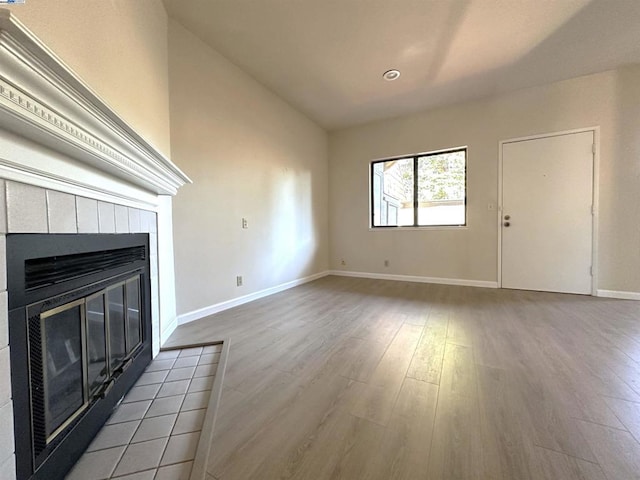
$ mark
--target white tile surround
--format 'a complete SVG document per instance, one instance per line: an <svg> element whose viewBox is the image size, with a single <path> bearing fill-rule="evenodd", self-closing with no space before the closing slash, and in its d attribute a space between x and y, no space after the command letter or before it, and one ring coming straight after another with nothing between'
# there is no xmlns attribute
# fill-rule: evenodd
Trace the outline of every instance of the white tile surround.
<svg viewBox="0 0 640 480"><path fill-rule="evenodd" d="M171 208L171 196L190 179L167 158L147 142L122 119L88 86L7 10L0 9L0 151L0 480L15 480L13 409L11 397L6 268L6 233L148 233L150 248L152 343L154 357L159 350L162 336L166 337L176 325Z"/></svg>

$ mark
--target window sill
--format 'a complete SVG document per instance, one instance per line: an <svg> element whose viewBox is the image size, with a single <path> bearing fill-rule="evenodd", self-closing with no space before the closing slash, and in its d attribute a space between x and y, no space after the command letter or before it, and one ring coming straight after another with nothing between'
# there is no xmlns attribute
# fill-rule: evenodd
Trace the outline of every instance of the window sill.
<svg viewBox="0 0 640 480"><path fill-rule="evenodd" d="M373 231L377 232L382 231L392 231L396 232L401 231L427 231L450 230L468 230L468 225L465 226L434 226L412 227L391 227L369 227L369 231Z"/></svg>

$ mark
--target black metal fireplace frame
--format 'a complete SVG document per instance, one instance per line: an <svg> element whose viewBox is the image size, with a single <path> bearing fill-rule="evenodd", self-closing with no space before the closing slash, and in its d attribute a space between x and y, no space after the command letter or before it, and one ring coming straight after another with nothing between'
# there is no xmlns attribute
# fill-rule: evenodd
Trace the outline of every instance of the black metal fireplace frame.
<svg viewBox="0 0 640 480"><path fill-rule="evenodd" d="M7 239L7 276L9 296L9 329L11 352L11 370L17 476L18 480L61 480L81 455L112 412L115 406L136 381L151 360L151 303L148 234L8 234ZM73 301L78 298L87 297L111 284L121 281L133 274L140 274L140 301L142 316L142 345L135 350L125 368L121 369L112 385L102 393L102 398L94 399L65 429L59 440L48 446L36 461L31 407L32 391L30 385L32 373L29 364L29 328L28 307L51 299L52 305ZM78 275L65 275L61 278L42 276L34 284L25 273L25 268L38 268L39 258L50 262L67 261ZM142 257L129 258L125 256L114 261L100 262L103 253L130 250L136 247L143 248ZM97 270L77 260L87 258L96 263Z"/></svg>

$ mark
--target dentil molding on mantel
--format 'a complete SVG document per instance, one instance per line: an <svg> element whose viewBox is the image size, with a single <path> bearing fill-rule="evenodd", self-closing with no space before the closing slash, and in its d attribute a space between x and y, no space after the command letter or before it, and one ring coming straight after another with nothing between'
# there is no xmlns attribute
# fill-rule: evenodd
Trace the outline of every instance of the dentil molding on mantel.
<svg viewBox="0 0 640 480"><path fill-rule="evenodd" d="M125 200L134 201L132 190L118 187L118 183L138 187L141 191L140 200L149 203L143 192L159 195L175 195L179 187L191 181L178 167L139 135L59 58L36 37L8 10L0 8L0 128L15 133L64 156L82 167L66 169L64 177L46 161L36 158L22 158L17 162L0 150L0 169L15 174L20 171L56 182L67 182L96 192L122 196ZM106 191L83 171L88 166L118 180ZM40 186L56 188L57 184Z"/></svg>

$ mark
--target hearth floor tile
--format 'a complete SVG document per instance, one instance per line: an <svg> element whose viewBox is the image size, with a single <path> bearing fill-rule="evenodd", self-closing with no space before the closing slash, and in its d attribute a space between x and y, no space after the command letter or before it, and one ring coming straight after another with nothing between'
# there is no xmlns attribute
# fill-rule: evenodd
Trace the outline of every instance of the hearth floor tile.
<svg viewBox="0 0 640 480"><path fill-rule="evenodd" d="M188 379L192 378L196 369L195 366L191 366L182 368L175 367L175 363L173 369L169 373L165 381L170 382ZM197 357L185 357L191 359L189 358L197 359ZM177 359L176 363L182 359Z"/></svg>
<svg viewBox="0 0 640 480"><path fill-rule="evenodd" d="M179 412L185 397L185 395L176 395L178 396L173 396L155 399L151 405L145 416L145 418L175 413Z"/></svg>
<svg viewBox="0 0 640 480"><path fill-rule="evenodd" d="M186 462L159 468L156 475L155 480L189 480L190 475L192 468L193 462L189 461L191 462Z"/></svg>
<svg viewBox="0 0 640 480"><path fill-rule="evenodd" d="M153 439L162 438L170 436L177 417L176 413L171 415L167 415L144 419L141 423L131 442L132 443L142 442Z"/></svg>
<svg viewBox="0 0 640 480"><path fill-rule="evenodd" d="M199 446L201 433L206 432L205 441L210 442L212 428L208 409L217 407L216 397L211 395L221 357L222 344L162 351L150 365L114 412L66 479L67 480L190 480L192 473L204 480L203 459L208 453L209 445ZM221 382L217 382L216 392L221 391ZM210 423L205 426L205 419Z"/></svg>
<svg viewBox="0 0 640 480"><path fill-rule="evenodd" d="M194 460L200 434L200 432L193 432L179 435L172 435L162 458L160 465L165 466L192 460Z"/></svg>
<svg viewBox="0 0 640 480"><path fill-rule="evenodd" d="M192 380L186 393L190 393L211 390L214 380L214 376L208 376L206 377L200 377L192 379Z"/></svg>
<svg viewBox="0 0 640 480"><path fill-rule="evenodd" d="M162 370L160 371L144 373L140 378L136 384L140 386L145 385L155 384L164 382L170 370Z"/></svg>
<svg viewBox="0 0 640 480"><path fill-rule="evenodd" d="M124 398L123 403L128 403L140 401L145 400L150 400L155 398L158 392L163 384L153 384L151 385L134 386Z"/></svg>
<svg viewBox="0 0 640 480"><path fill-rule="evenodd" d="M205 354L201 355L201 356L198 363L199 365L208 364L218 363L218 362L220 358L220 353L213 353L211 354Z"/></svg>
<svg viewBox="0 0 640 480"><path fill-rule="evenodd" d="M161 387L157 395L158 398L186 394L190 384L191 380L187 379L188 380L181 380L177 381L165 382Z"/></svg>
<svg viewBox="0 0 640 480"><path fill-rule="evenodd" d="M154 480L155 475L156 473L156 469L151 469L149 470L132 474L123 476L113 477L118 480Z"/></svg>
<svg viewBox="0 0 640 480"><path fill-rule="evenodd" d="M65 480L102 480L107 478L111 478L111 476L126 448L124 446L93 452L85 453Z"/></svg>
<svg viewBox="0 0 640 480"><path fill-rule="evenodd" d="M118 464L114 473L115 476L134 473L152 468L158 467L167 443L168 437L158 439L129 445Z"/></svg>
<svg viewBox="0 0 640 480"><path fill-rule="evenodd" d="M199 410L193 410L182 412L179 414L172 431L172 434L175 435L199 431L201 430L206 412L206 409L201 409Z"/></svg>
<svg viewBox="0 0 640 480"><path fill-rule="evenodd" d="M185 357L194 356L198 356L202 355L203 347L191 347L193 348L188 348L182 349L179 355L178 354L178 358Z"/></svg>
<svg viewBox="0 0 640 480"><path fill-rule="evenodd" d="M170 359L176 359L180 353L180 350L165 350L167 351L162 351L158 354L154 360L155 361L165 360Z"/></svg>
<svg viewBox="0 0 640 480"><path fill-rule="evenodd" d="M155 359L151 363L147 368L146 372L151 372L165 370L170 370L175 362L175 359L166 359L160 360Z"/></svg>
<svg viewBox="0 0 640 480"><path fill-rule="evenodd" d="M173 368L193 367L197 366L197 365L199 361L202 357L192 356L188 357L186 357L178 358L175 362Z"/></svg>
<svg viewBox="0 0 640 480"><path fill-rule="evenodd" d="M208 354L217 353L222 351L222 344L214 344L216 345L211 345L203 347L203 354Z"/></svg>
<svg viewBox="0 0 640 480"><path fill-rule="evenodd" d="M145 414L152 404L152 400L144 400L146 401L132 402L134 403L121 404L106 423L107 425L134 420L139 420L145 417Z"/></svg>
<svg viewBox="0 0 640 480"><path fill-rule="evenodd" d="M208 404L210 396L210 391L204 391L199 392L188 393L185 397L181 407L180 408L181 412L206 408Z"/></svg>
<svg viewBox="0 0 640 480"><path fill-rule="evenodd" d="M213 370L216 370L213 368L211 368L215 365L211 364L204 364L197 367L196 366L195 372L193 375L194 378L210 376Z"/></svg>
<svg viewBox="0 0 640 480"><path fill-rule="evenodd" d="M140 424L139 420L135 421L118 423L111 425L105 425L87 449L88 452L119 446L127 445L130 443Z"/></svg>

